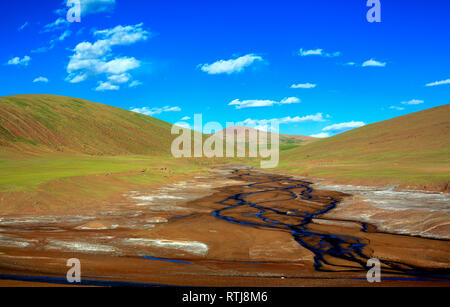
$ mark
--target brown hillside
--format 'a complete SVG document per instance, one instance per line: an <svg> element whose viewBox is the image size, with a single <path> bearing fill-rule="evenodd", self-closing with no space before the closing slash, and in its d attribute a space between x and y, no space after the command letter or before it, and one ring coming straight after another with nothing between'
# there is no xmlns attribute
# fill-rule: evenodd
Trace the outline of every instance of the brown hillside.
<svg viewBox="0 0 450 307"><path fill-rule="evenodd" d="M53 152L79 153L93 155L148 154L161 154L170 153L171 136L170 131L170 124L154 118L113 107L80 99L49 95L17 95L17 96L0 97L0 151L10 153L19 153L39 154Z"/></svg>

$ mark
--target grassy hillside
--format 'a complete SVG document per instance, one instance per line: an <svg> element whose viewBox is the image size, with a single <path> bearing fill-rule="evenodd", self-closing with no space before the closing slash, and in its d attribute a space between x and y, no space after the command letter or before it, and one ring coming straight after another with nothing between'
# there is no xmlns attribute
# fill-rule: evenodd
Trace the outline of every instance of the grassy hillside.
<svg viewBox="0 0 450 307"><path fill-rule="evenodd" d="M207 161L180 159L173 159L170 153L172 138L170 124L154 118L109 106L73 98L48 95L21 95L0 98L0 213L26 214L35 213L44 214L77 212L81 210L94 210L100 202L115 203L124 192L146 188L185 178L207 170Z"/></svg>
<svg viewBox="0 0 450 307"><path fill-rule="evenodd" d="M302 147L297 147L282 152L280 170L305 175L337 179L344 181L356 183L383 184L401 184L405 186L428 188L447 189L450 181L450 105L444 105L438 107L381 122L373 124L338 135L330 138L317 141Z"/></svg>
<svg viewBox="0 0 450 307"><path fill-rule="evenodd" d="M26 154L41 155L47 153L75 153L93 155L165 154L170 153L171 136L170 131L170 124L157 119L118 108L74 98L48 95L20 95L0 98L0 140L1 156L8 154Z"/></svg>

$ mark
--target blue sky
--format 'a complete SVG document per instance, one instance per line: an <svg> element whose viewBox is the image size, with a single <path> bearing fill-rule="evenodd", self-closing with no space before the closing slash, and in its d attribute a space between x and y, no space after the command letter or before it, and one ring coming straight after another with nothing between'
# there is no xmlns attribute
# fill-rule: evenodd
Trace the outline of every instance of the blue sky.
<svg viewBox="0 0 450 307"><path fill-rule="evenodd" d="M27 94L52 94L76 97L145 113L173 123L202 112L204 121L237 122L260 126L270 119L281 119L281 133L328 136L359 126L449 103L450 93L450 0L381 0L381 23L369 23L366 18L367 11L366 0L219 1L82 0L81 22L68 23L66 1L9 0L0 2L2 47L0 51L0 95Z"/></svg>

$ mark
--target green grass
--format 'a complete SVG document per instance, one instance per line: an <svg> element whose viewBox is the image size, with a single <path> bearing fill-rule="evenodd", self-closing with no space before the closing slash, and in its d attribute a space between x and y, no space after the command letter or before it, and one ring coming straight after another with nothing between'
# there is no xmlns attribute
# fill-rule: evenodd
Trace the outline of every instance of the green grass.
<svg viewBox="0 0 450 307"><path fill-rule="evenodd" d="M172 174L175 175L199 171L205 166L201 163L195 163L184 160L173 159L167 156L159 157L137 156L99 157L79 156L74 157L62 157L23 159L12 160L14 159L0 160L0 192L13 191L34 190L40 185L49 181L80 176L84 176L106 174L119 174L134 171L149 169L144 175L122 175L123 180L128 178L131 182L138 183L146 183L158 181L158 177L162 177L160 172L154 171L160 168L166 167L172 170Z"/></svg>

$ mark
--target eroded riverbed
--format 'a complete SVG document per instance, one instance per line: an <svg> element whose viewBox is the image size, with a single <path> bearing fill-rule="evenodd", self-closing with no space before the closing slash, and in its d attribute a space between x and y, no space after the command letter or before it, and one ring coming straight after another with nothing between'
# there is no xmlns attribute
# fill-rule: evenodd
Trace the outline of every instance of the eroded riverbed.
<svg viewBox="0 0 450 307"><path fill-rule="evenodd" d="M11 276L60 277L65 276L67 259L75 257L81 260L84 276L94 276L107 281L140 282L144 283L201 286L221 285L232 286L274 286L365 285L366 265L368 258L379 258L383 264L384 285L399 285L436 283L448 285L450 262L450 241L389 233L368 222L333 214L341 209L342 201L350 195L339 191L316 190L313 184L306 180L243 169L231 168L213 172L208 176L170 185L151 191L133 191L124 196L124 201L90 216L40 217L2 217L0 221L0 272L6 284Z"/></svg>

